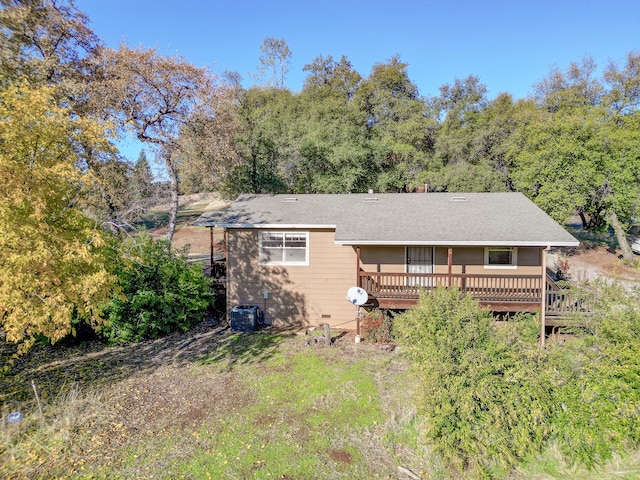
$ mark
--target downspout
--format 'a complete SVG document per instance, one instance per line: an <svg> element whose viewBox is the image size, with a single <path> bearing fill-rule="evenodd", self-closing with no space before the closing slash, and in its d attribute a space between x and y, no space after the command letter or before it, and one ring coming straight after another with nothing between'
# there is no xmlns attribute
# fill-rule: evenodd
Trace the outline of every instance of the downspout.
<svg viewBox="0 0 640 480"><path fill-rule="evenodd" d="M545 344L546 326L546 300L547 296L546 291L546 271L547 253L550 249L550 246L545 247L547 248L542 249L541 254L541 282L541 300L540 323L540 348L543 348Z"/></svg>

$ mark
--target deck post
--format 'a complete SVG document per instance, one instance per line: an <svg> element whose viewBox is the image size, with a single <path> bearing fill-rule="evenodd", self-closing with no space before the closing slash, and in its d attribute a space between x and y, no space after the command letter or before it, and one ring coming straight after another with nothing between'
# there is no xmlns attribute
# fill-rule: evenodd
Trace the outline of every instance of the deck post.
<svg viewBox="0 0 640 480"><path fill-rule="evenodd" d="M360 275L360 262L361 258L360 253L360 247L356 247L356 285L361 288L362 288L362 283Z"/></svg>
<svg viewBox="0 0 640 480"><path fill-rule="evenodd" d="M464 264L463 263L461 273L462 271L461 284L461 288L464 293L466 293L466 264Z"/></svg>
<svg viewBox="0 0 640 480"><path fill-rule="evenodd" d="M452 287L452 248L448 248L448 260L447 258L448 266L448 287Z"/></svg>
<svg viewBox="0 0 640 480"><path fill-rule="evenodd" d="M545 344L546 326L546 296L547 298L546 289L546 272L547 252L551 247L547 247L541 250L541 300L540 323L540 348L543 348Z"/></svg>
<svg viewBox="0 0 640 480"><path fill-rule="evenodd" d="M210 233L210 260L211 276L213 276L214 258L214 238L213 227L209 227Z"/></svg>

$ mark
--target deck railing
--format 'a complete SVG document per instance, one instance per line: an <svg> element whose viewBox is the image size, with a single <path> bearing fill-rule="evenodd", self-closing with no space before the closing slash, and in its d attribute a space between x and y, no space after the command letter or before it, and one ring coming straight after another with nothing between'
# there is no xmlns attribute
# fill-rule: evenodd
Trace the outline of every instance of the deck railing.
<svg viewBox="0 0 640 480"><path fill-rule="evenodd" d="M428 291L439 286L455 287L471 295L480 302L499 304L523 304L542 303L542 278L538 275L505 275L446 273L430 274L359 272L359 286L378 300L405 301L417 300L421 291ZM587 300L558 286L548 275L545 281L545 302L547 315L559 317L576 312L588 314L591 310Z"/></svg>
<svg viewBox="0 0 640 480"><path fill-rule="evenodd" d="M420 291L429 290L439 286L456 287L482 302L542 302L542 280L540 275L504 275L448 273L441 274L429 273L422 274L402 273L385 273L359 272L359 286L378 299L418 299Z"/></svg>
<svg viewBox="0 0 640 480"><path fill-rule="evenodd" d="M587 300L569 292L563 291L551 291L547 290L546 307L546 314L549 316L562 316L571 313L576 313L589 314L592 310Z"/></svg>

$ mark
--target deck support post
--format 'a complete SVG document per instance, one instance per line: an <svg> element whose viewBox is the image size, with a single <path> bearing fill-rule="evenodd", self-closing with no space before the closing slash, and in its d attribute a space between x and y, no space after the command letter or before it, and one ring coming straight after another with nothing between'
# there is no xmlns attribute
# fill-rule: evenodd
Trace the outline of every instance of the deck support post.
<svg viewBox="0 0 640 480"><path fill-rule="evenodd" d="M214 256L214 238L213 227L209 227L210 233L210 260L211 276L213 276Z"/></svg>
<svg viewBox="0 0 640 480"><path fill-rule="evenodd" d="M550 247L547 247L541 250L541 299L540 322L540 348L543 348L545 344L546 326L546 296L547 298L546 289L546 271L547 253L550 249Z"/></svg>
<svg viewBox="0 0 640 480"><path fill-rule="evenodd" d="M362 283L360 275L360 268L361 254L360 247L356 247L356 285L361 288L362 288Z"/></svg>
<svg viewBox="0 0 640 480"><path fill-rule="evenodd" d="M452 287L452 248L448 248L448 260L447 258L448 266L448 287Z"/></svg>

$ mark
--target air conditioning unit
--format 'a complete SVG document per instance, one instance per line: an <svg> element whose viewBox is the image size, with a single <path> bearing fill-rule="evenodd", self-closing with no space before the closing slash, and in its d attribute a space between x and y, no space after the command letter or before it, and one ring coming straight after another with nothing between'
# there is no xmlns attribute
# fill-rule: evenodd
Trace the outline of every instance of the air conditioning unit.
<svg viewBox="0 0 640 480"><path fill-rule="evenodd" d="M232 331L249 332L254 331L258 328L258 324L263 322L263 313L258 306L252 305L238 305L231 310L231 327Z"/></svg>

